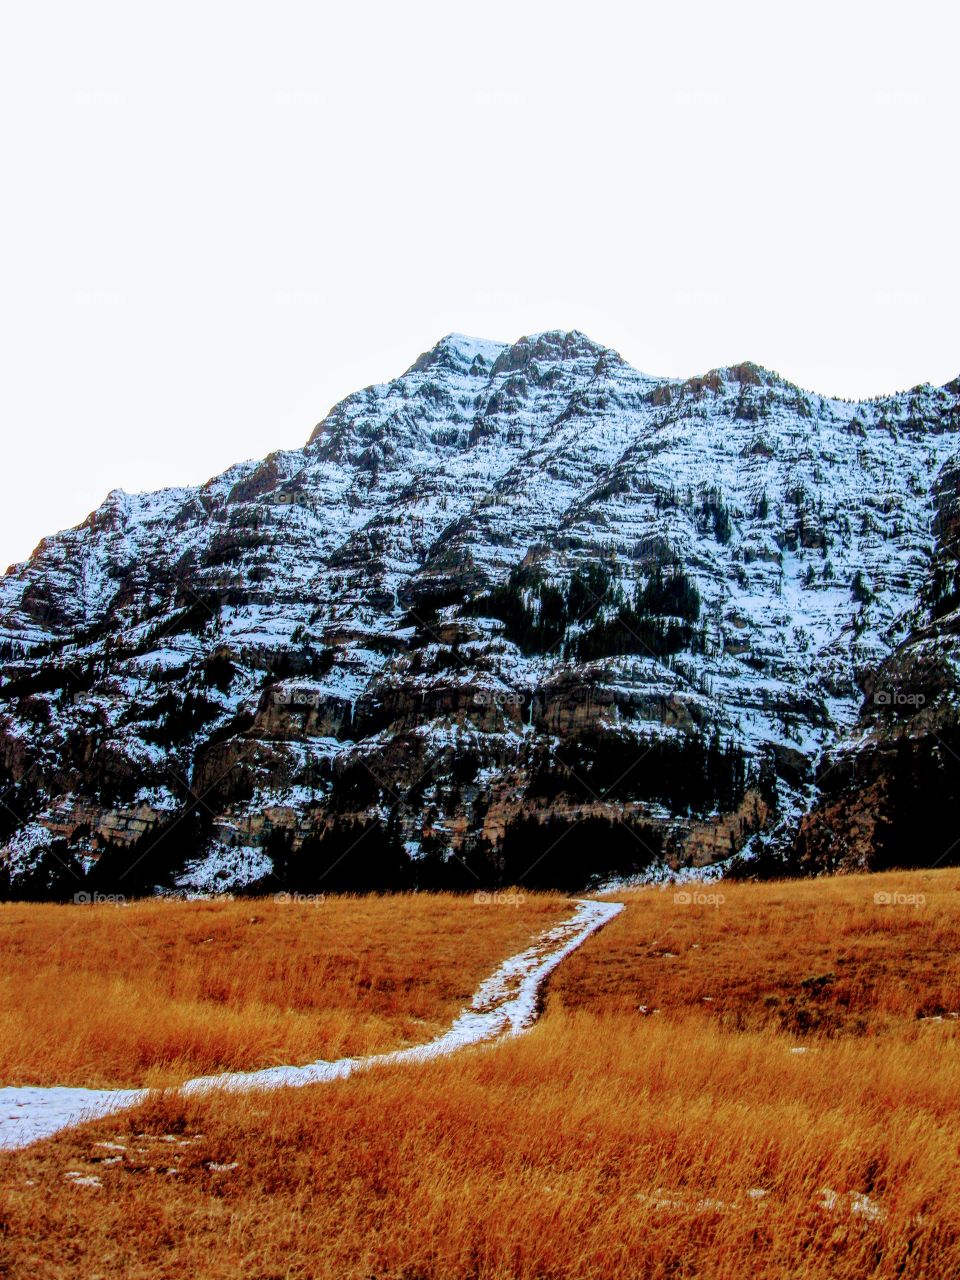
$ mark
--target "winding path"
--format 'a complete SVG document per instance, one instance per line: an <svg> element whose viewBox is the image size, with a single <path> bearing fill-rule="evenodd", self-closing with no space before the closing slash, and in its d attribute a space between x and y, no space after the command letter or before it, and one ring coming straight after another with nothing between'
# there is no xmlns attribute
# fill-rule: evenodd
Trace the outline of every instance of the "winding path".
<svg viewBox="0 0 960 1280"><path fill-rule="evenodd" d="M356 1072L376 1066L425 1061L450 1054L466 1047L522 1033L538 1019L538 997L544 981L560 962L623 909L622 904L578 899L573 916L541 934L528 949L504 961L478 988L469 1007L462 1012L446 1032L426 1044L380 1054L239 1073L228 1073L192 1079L180 1086L184 1093L195 1094L224 1089L235 1091L297 1087L345 1078ZM144 1100L149 1095L146 1089L115 1089L99 1090L59 1087L0 1087L0 1148L19 1149L67 1128L123 1110Z"/></svg>

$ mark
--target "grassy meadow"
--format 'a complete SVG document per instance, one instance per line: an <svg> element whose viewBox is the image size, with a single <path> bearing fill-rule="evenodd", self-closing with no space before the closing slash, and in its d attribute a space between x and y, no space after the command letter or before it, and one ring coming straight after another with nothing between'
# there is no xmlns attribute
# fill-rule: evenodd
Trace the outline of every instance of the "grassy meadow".
<svg viewBox="0 0 960 1280"><path fill-rule="evenodd" d="M270 1093L193 1098L160 1093L143 1106L0 1158L0 1275L47 1277L243 1277L247 1280L603 1280L609 1278L850 1280L960 1276L960 961L960 871L948 870L785 883L694 886L626 892L627 910L560 965L549 985L543 1019L525 1036L424 1065L381 1069L336 1084ZM347 902L344 915L369 909L364 901Z"/></svg>
<svg viewBox="0 0 960 1280"><path fill-rule="evenodd" d="M486 975L538 933L571 913L566 900L552 895L524 895L517 905L503 908L448 893L423 897L414 895L182 901L143 900L124 905L0 904L0 1085L161 1086L224 1070L243 1070L383 1051L427 1041L446 1028Z"/></svg>

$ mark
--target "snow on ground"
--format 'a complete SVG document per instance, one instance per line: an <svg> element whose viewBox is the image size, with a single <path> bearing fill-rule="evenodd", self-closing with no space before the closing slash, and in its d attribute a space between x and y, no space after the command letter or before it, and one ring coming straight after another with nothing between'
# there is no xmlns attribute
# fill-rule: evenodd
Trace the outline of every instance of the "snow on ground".
<svg viewBox="0 0 960 1280"><path fill-rule="evenodd" d="M146 1090L97 1090L61 1087L45 1088L38 1087L16 1088L0 1088L0 1149L15 1149L24 1147L64 1129L136 1104L147 1097Z"/></svg>
<svg viewBox="0 0 960 1280"><path fill-rule="evenodd" d="M240 1073L229 1073L193 1079L181 1086L185 1093L200 1094L219 1089L234 1091L296 1087L342 1079L369 1067L427 1061L467 1047L522 1033L537 1021L537 994L549 974L583 942L623 910L622 904L580 899L571 918L544 932L528 949L504 961L495 972L480 985L471 1002L446 1032L427 1044L383 1054ZM19 1149L64 1129L134 1106L148 1097L146 1089L93 1090L73 1088L0 1088L0 1149Z"/></svg>

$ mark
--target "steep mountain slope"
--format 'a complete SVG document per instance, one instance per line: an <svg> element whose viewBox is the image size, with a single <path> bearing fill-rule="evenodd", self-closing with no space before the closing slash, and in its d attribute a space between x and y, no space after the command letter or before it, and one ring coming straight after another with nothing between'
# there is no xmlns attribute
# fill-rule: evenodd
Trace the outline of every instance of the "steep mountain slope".
<svg viewBox="0 0 960 1280"><path fill-rule="evenodd" d="M936 549L906 638L867 681L866 696L855 724L819 763L817 804L802 820L797 846L797 865L843 869L878 869L907 862L925 867L960 861L960 460L952 458L934 483Z"/></svg>
<svg viewBox="0 0 960 1280"><path fill-rule="evenodd" d="M449 335L395 381L350 395L317 426L305 448L238 465L203 486L133 496L114 491L81 527L50 537L0 581L0 758L7 873L23 893L86 885L220 884L256 880L289 887L504 882L579 884L594 876L717 861L756 838L786 840L813 797L813 763L855 723L867 683L916 626L917 590L933 570L933 483L957 452L960 406L957 383L855 404L812 395L749 363L685 381L649 378L577 332L541 334L510 346Z"/></svg>

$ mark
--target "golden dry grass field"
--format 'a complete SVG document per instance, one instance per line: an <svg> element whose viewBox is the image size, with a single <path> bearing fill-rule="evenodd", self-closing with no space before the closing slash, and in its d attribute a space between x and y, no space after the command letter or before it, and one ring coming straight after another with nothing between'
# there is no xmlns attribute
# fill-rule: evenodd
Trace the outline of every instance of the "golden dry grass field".
<svg viewBox="0 0 960 1280"><path fill-rule="evenodd" d="M638 891L624 895L627 910L562 964L551 981L544 1018L524 1037L424 1065L385 1068L330 1085L270 1093L185 1099L175 1094L0 1159L0 1276L317 1280L604 1280L608 1278L851 1280L960 1276L960 1101L960 871L938 871L774 884Z"/></svg>
<svg viewBox="0 0 960 1280"><path fill-rule="evenodd" d="M481 981L502 959L522 948L533 935L571 913L564 898L527 894L513 907L476 904L471 896L391 897L330 897L304 901L265 899L133 902L127 906L0 904L0 1085L160 1086L223 1070L241 1070L381 1051L427 1041L447 1027Z"/></svg>

